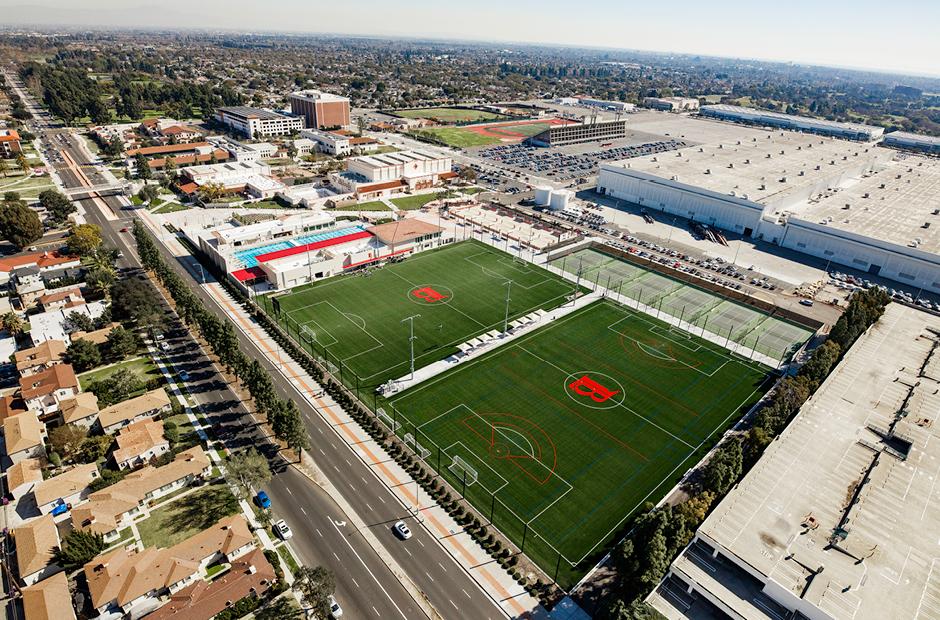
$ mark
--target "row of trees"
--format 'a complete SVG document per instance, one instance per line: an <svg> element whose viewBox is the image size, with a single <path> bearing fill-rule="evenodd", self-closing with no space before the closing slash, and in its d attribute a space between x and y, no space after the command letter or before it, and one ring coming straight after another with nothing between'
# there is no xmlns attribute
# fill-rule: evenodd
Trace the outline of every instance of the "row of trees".
<svg viewBox="0 0 940 620"><path fill-rule="evenodd" d="M756 416L751 427L746 433L730 436L721 443L693 481L687 485L688 499L680 504L655 507L649 505L633 520L630 533L612 556L618 575L612 602L606 611L608 617L620 619L644 618L649 612L641 602L664 576L673 558L689 543L714 502L723 496L757 460L772 440L783 431L805 402L819 387L854 341L881 317L890 298L882 289L871 289L854 294L848 307L832 329L828 340L815 350L810 358L795 375L781 380L767 403Z"/></svg>
<svg viewBox="0 0 940 620"><path fill-rule="evenodd" d="M275 436L300 455L302 450L309 448L309 439L298 409L293 401L280 398L276 393L270 376L259 361L251 359L241 351L234 328L230 323L219 318L208 311L180 277L163 261L152 238L137 219L134 225L134 233L140 258L144 267L154 273L173 298L177 312L184 323L198 330L222 364L244 384L253 398L258 412L266 418Z"/></svg>
<svg viewBox="0 0 940 620"><path fill-rule="evenodd" d="M10 241L18 249L22 249L41 238L44 232L44 227L37 211L30 208L17 192L7 192L0 204L0 238ZM67 220L69 215L75 212L76 208L69 198L56 190L45 190L39 194L39 205L47 214L49 224L54 227L62 226Z"/></svg>

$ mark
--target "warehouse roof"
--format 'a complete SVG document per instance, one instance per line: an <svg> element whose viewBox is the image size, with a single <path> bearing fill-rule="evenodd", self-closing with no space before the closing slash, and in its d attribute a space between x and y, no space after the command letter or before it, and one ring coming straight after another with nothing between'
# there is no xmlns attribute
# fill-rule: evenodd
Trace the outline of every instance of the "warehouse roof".
<svg viewBox="0 0 940 620"><path fill-rule="evenodd" d="M940 317L892 303L878 323L862 335L835 370L753 468L704 521L697 534L749 567L749 572L764 575L797 598L837 619L914 618L924 603L935 609L940 605L940 571L935 569L940 533L940 495L935 493L940 455ZM774 617L763 611L745 616L757 618Z"/></svg>
<svg viewBox="0 0 940 620"><path fill-rule="evenodd" d="M767 204L790 199L830 180L837 182L847 176L854 176L860 168L869 167L878 160L888 160L892 152L872 146L817 136L786 131L769 131L747 138L715 144L694 146L667 153L660 153L602 165L602 169L615 171L624 169L649 174L670 181L744 199L754 203Z"/></svg>
<svg viewBox="0 0 940 620"><path fill-rule="evenodd" d="M894 153L893 159L878 167L872 172L854 180L846 187L831 190L813 197L807 202L789 207L787 211L804 220L902 246L915 248L932 253L940 253L940 161L934 158Z"/></svg>
<svg viewBox="0 0 940 620"><path fill-rule="evenodd" d="M885 129L881 127L858 123L842 122L788 114L753 108L724 104L714 104L701 107L702 114L714 113L729 115L756 122L768 122L773 121L789 123L795 126L825 130L845 131L877 134Z"/></svg>

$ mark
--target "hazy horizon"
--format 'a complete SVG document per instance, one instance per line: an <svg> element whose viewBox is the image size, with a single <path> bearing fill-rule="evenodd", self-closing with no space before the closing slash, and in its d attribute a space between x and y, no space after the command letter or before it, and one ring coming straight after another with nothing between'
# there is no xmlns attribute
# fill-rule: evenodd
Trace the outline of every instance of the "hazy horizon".
<svg viewBox="0 0 940 620"><path fill-rule="evenodd" d="M248 33L323 34L550 45L581 48L685 54L805 64L855 70L868 70L922 77L940 77L940 39L933 30L940 21L940 4L924 0L899 0L890 6L890 15L904 15L904 23L881 20L884 4L872 0L836 1L820 7L809 0L794 0L785 8L768 7L762 12L743 0L675 0L670 4L617 3L612 0L586 0L574 12L560 0L524 1L508 7L493 0L478 0L471 8L416 0L390 10L387 4L369 0L343 6L317 1L285 0L275 5L241 1L206 0L195 6L181 0L166 0L156 5L150 0L50 0L25 6L21 0L0 0L6 26L29 25L52 27L72 27L227 30Z"/></svg>

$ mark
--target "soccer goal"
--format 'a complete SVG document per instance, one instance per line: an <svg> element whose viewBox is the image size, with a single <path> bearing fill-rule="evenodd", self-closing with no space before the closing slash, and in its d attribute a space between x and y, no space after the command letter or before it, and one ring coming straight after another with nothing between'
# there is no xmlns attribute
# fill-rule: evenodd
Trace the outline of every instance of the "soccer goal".
<svg viewBox="0 0 940 620"><path fill-rule="evenodd" d="M451 464L448 468L453 473L454 473L458 480L463 480L465 476L466 483L471 485L477 482L478 478L478 472L459 456L454 456Z"/></svg>
<svg viewBox="0 0 940 620"><path fill-rule="evenodd" d="M422 460L426 460L431 453L431 451L423 446L415 440L414 436L410 433L406 433L403 439L406 446L410 446L419 457Z"/></svg>
<svg viewBox="0 0 940 620"><path fill-rule="evenodd" d="M382 408L377 408L376 413L377 417L390 429L396 434L401 425L390 415Z"/></svg>

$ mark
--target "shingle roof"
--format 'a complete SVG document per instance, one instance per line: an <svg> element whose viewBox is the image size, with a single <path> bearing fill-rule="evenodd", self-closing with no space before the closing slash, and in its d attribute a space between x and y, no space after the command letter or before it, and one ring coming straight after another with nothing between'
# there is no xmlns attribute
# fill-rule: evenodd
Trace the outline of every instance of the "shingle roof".
<svg viewBox="0 0 940 620"><path fill-rule="evenodd" d="M41 465L39 459L28 458L20 461L11 466L7 470L7 486L11 493L23 485L37 482L41 483L43 479Z"/></svg>
<svg viewBox="0 0 940 620"><path fill-rule="evenodd" d="M102 427L106 428L115 424L132 419L148 411L160 409L170 405L170 400L163 388L157 388L142 395L105 408L99 412L99 421Z"/></svg>
<svg viewBox="0 0 940 620"><path fill-rule="evenodd" d="M60 544L57 530L52 515L43 515L13 529L14 533L19 571L21 579L45 568L52 560L54 548Z"/></svg>
<svg viewBox="0 0 940 620"><path fill-rule="evenodd" d="M83 392L78 394L73 398L66 400L60 401L60 409L64 422L68 424L82 420L98 413L99 409L97 396L91 392Z"/></svg>
<svg viewBox="0 0 940 620"><path fill-rule="evenodd" d="M168 441L164 437L164 425L162 420L145 419L122 428L116 437L118 448L113 454L115 461L119 464L134 458L162 444L168 445Z"/></svg>
<svg viewBox="0 0 940 620"><path fill-rule="evenodd" d="M25 620L75 620L76 616L73 609L67 576L64 572L60 572L22 590Z"/></svg>
<svg viewBox="0 0 940 620"><path fill-rule="evenodd" d="M86 564L84 569L93 606L97 608L113 600L122 605L153 590L160 590L196 573L202 561L218 552L227 553L255 541L244 516L239 514L221 520L211 527L168 549L147 548L140 552L129 552L122 548L97 557Z"/></svg>
<svg viewBox="0 0 940 620"><path fill-rule="evenodd" d="M34 411L26 411L26 412L4 419L3 426L7 454L12 455L42 444L45 426L38 418L38 414Z"/></svg>
<svg viewBox="0 0 940 620"><path fill-rule="evenodd" d="M23 399L28 400L50 394L59 389L68 388L78 388L79 384L72 366L68 364L57 364L51 367L20 379L21 392Z"/></svg>
<svg viewBox="0 0 940 620"><path fill-rule="evenodd" d="M31 348L18 351L14 355L17 370L21 372L32 367L53 362L57 362L61 361L66 350L66 343L60 340L51 339Z"/></svg>
<svg viewBox="0 0 940 620"><path fill-rule="evenodd" d="M85 489L98 477L97 466L93 463L79 465L65 472L41 482L37 485L34 491L37 506L43 506L58 499L68 497Z"/></svg>
<svg viewBox="0 0 940 620"><path fill-rule="evenodd" d="M400 220L374 226L367 229L382 242L388 245L393 245L409 241L422 236L434 233L439 233L442 229L436 225L414 218L405 218Z"/></svg>

